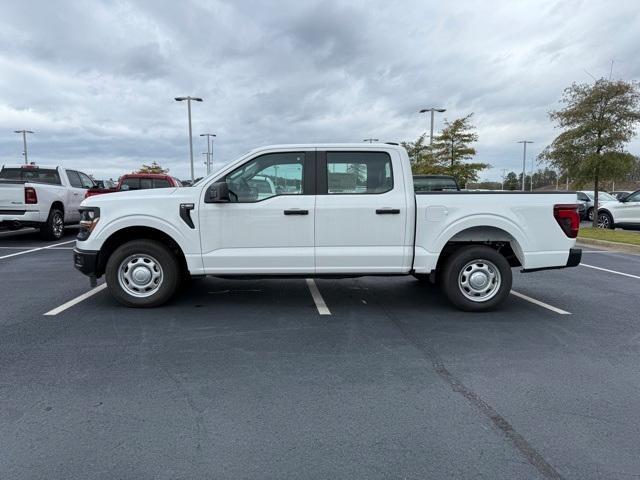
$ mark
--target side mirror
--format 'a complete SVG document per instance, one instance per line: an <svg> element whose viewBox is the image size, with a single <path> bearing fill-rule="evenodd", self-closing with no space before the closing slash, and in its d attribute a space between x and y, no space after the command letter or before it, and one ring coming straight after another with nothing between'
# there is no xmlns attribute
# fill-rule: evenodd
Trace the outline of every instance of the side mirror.
<svg viewBox="0 0 640 480"><path fill-rule="evenodd" d="M627 202L627 199L629 195L629 194L624 193L626 194L620 194L618 201L623 203Z"/></svg>
<svg viewBox="0 0 640 480"><path fill-rule="evenodd" d="M225 203L230 202L230 199L228 185L225 181L221 182L217 182L213 184L208 188L207 193L205 197L205 203Z"/></svg>

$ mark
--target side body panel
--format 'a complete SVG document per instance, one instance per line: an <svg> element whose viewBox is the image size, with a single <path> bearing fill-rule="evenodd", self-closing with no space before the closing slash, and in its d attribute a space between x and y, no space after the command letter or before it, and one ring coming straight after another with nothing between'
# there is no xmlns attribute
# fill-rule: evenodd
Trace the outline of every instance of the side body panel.
<svg viewBox="0 0 640 480"><path fill-rule="evenodd" d="M567 237L553 216L553 205L576 203L575 193L531 194L490 192L485 193L475 192L444 193L417 194L417 223L415 269L416 273L428 273L435 268L441 251L449 241L474 241L478 242L493 241L508 241L524 268L531 269L565 265L569 255L569 249L575 246L575 240Z"/></svg>

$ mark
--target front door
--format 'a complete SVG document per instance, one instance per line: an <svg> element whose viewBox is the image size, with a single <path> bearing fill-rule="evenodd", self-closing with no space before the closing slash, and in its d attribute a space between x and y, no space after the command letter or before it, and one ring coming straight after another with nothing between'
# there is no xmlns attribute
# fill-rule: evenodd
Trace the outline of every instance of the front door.
<svg viewBox="0 0 640 480"><path fill-rule="evenodd" d="M314 220L315 216L314 173L314 152L291 152L268 153L251 159L222 178L215 181L226 181L229 187L230 203L201 203L199 213L202 251L205 274L311 274L315 272L314 255Z"/></svg>
<svg viewBox="0 0 640 480"><path fill-rule="evenodd" d="M318 152L318 182L316 202L316 226L315 233L317 273L399 273L403 271L412 252L407 240L407 199L400 158L393 152L363 151L336 151Z"/></svg>
<svg viewBox="0 0 640 480"><path fill-rule="evenodd" d="M84 187L82 179L78 171L70 170L66 170L66 174L70 184L67 195L67 202L64 214L66 223L76 223L80 221L80 217L79 208L81 203L84 199L86 192L86 188Z"/></svg>

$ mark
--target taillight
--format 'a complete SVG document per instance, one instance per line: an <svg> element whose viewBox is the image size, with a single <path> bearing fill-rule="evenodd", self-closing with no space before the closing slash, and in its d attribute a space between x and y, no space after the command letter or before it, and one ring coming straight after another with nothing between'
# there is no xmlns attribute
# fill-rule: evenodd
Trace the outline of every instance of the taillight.
<svg viewBox="0 0 640 480"><path fill-rule="evenodd" d="M32 187L24 187L25 204L37 204L38 202L37 195L35 189Z"/></svg>
<svg viewBox="0 0 640 480"><path fill-rule="evenodd" d="M578 234L580 221L578 210L578 205L574 204L556 204L554 207L554 217L566 235L570 238L576 238Z"/></svg>

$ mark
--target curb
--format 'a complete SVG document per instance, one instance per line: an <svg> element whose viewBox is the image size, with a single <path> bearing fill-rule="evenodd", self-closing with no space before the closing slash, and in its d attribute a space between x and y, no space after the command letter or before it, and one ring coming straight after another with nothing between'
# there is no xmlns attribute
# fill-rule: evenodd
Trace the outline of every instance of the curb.
<svg viewBox="0 0 640 480"><path fill-rule="evenodd" d="M629 253L635 253L640 254L640 246L636 245L628 244L624 243L601 240L581 238L579 237L577 240L577 246L588 246L599 247L608 250L612 250L620 252Z"/></svg>

